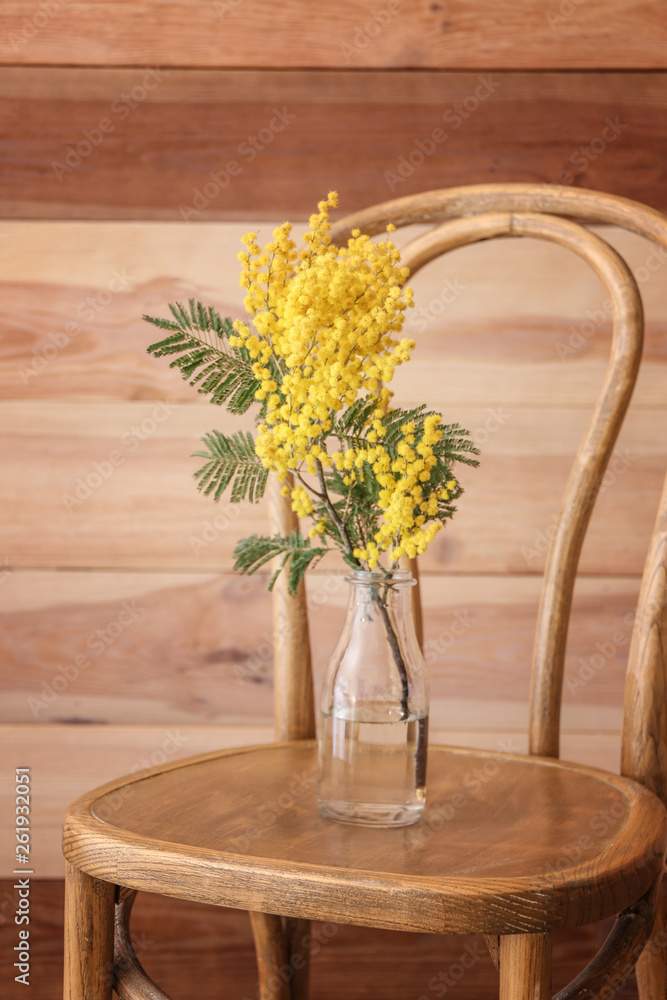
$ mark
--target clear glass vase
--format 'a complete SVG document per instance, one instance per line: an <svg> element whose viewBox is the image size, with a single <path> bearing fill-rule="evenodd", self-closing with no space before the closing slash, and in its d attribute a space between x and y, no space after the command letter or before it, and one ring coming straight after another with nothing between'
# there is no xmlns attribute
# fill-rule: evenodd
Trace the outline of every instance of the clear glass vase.
<svg viewBox="0 0 667 1000"><path fill-rule="evenodd" d="M425 664L415 635L411 599L412 575L404 570L387 575L375 572L355 571L348 579L351 591L345 624L328 666L322 693L319 736L318 803L321 813L329 819L351 824L388 827L409 825L418 821L424 809L428 718L428 695Z"/></svg>

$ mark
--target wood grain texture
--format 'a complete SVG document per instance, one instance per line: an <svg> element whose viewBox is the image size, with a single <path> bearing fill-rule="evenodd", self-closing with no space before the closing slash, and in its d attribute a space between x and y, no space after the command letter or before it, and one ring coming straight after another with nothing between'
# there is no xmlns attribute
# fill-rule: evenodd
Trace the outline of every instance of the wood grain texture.
<svg viewBox="0 0 667 1000"><path fill-rule="evenodd" d="M371 995L379 1000L394 1000L397 996L434 997L446 988L446 997L486 1000L498 994L498 976L479 936L445 936L359 928L327 922L313 924L310 939L301 947L311 953L313 969L311 991L312 1000L339 1000L343 994L351 1000L366 1000ZM256 997L257 977L250 923L245 912L140 893L132 914L132 935L134 946L152 977L160 982L176 1000L192 998L192 968L196 967L198 1000L219 1000L220 996ZM63 881L35 880L31 888L31 946L34 950L30 992L31 1000L60 1000L62 979ZM607 929L604 924L554 932L554 991L561 989L591 959ZM10 958L15 941L15 924L0 921L0 956ZM8 1000L19 1000L26 994L25 987L10 980L2 994ZM621 1000L637 1000L636 980L630 977L620 995ZM12 879L0 883L0 897L7 909L12 895Z"/></svg>
<svg viewBox="0 0 667 1000"><path fill-rule="evenodd" d="M287 916L284 920L289 969L293 970L290 980L290 992L291 1000L308 1000L310 993L310 975L312 947L308 947L313 939L311 932L314 928L310 921Z"/></svg>
<svg viewBox="0 0 667 1000"><path fill-rule="evenodd" d="M265 913L251 912L250 917L257 956L259 979L259 1000L290 1000L290 984L288 979L279 973L287 967L288 955L283 925L281 917Z"/></svg>
<svg viewBox="0 0 667 1000"><path fill-rule="evenodd" d="M124 400L195 404L193 390L162 360L152 358L145 351L157 333L140 319L143 313L166 315L168 301L197 296L232 318L244 315L237 257L243 233L251 226L268 238L272 224L256 216L244 224L218 223L196 226L183 223L3 222L0 244L2 295L0 354L0 392L4 400L31 399L37 407L8 416L13 432L63 425L57 417L47 422L46 402L119 402ZM501 427L479 425L483 446L499 435L515 437L514 422L525 408L588 408L602 379L610 342L611 316L599 279L567 251L542 241L510 240L464 248L424 268L411 282L417 307L408 313L405 330L417 342L412 362L395 373L396 392L406 402L426 396L432 406L489 408L510 407ZM648 324L643 367L633 409L664 408L667 331L667 284L664 280L665 254L637 236L609 227L599 231L637 271ZM169 413L168 427L178 423L186 434L202 433L204 410L214 422L225 418L220 409L203 406L201 424L185 406ZM104 418L118 435L132 427L115 421L110 410ZM400 246L422 230L411 228L395 235ZM539 439L552 450L557 439L542 429ZM520 425L522 434L529 435L530 422ZM165 434L164 419L154 433ZM89 434L87 420L78 433ZM649 427L640 432L649 441Z"/></svg>
<svg viewBox="0 0 667 1000"><path fill-rule="evenodd" d="M638 607L642 610L636 621L628 657L622 740L621 772L635 778L667 802L667 511L667 486L666 482L644 571ZM658 997L667 990L667 889L663 878L658 901L655 927L638 963L637 974L641 997Z"/></svg>
<svg viewBox="0 0 667 1000"><path fill-rule="evenodd" d="M114 926L114 990L121 1000L170 1000L169 996L149 978L138 959L132 941L132 935L130 929L130 915L137 894L130 890L120 889L115 909Z"/></svg>
<svg viewBox="0 0 667 1000"><path fill-rule="evenodd" d="M632 974L638 960L650 937L656 914L656 899L660 884L659 880L647 894L620 914L599 952L587 966L553 1000L585 1000L611 988L616 991L624 985ZM649 996L660 994L645 994Z"/></svg>
<svg viewBox="0 0 667 1000"><path fill-rule="evenodd" d="M2 591L4 610L0 618L0 652L4 666L0 683L3 722L195 725L270 725L273 715L273 670L274 640L270 625L270 600L264 575L248 579L236 574L44 573L14 573ZM431 690L431 724L439 731L521 729L527 724L531 653L539 598L539 578L463 575L452 577L436 575L421 578L426 626L424 647ZM564 731L619 733L626 657L634 618L638 584L635 578L592 578L581 581L575 595L564 686ZM308 607L312 625L315 677L318 688L344 619L346 592L343 573L314 573L307 579Z"/></svg>
<svg viewBox="0 0 667 1000"><path fill-rule="evenodd" d="M612 68L637 69L665 66L666 29L659 7L626 0L589 0L587 4L568 6L544 0L530 0L519 9L509 2L471 4L458 0L444 7L441 3L410 5L395 0L379 8L370 1L343 0L313 8L303 0L288 0L278 8L265 0L225 2L194 7L183 2L150 0L139 9L129 2L80 3L75 11L64 3L37 11L25 0L5 9L0 20L0 57L6 63L84 65L155 65L176 66L335 67L353 64L358 67L457 68ZM149 34L143 30L147 21L155 27Z"/></svg>
<svg viewBox="0 0 667 1000"><path fill-rule="evenodd" d="M667 888L663 875L663 882L661 888L661 896L658 904L656 917L652 933L648 942L637 961L636 972L638 987L641 992L642 997L659 997L667 991Z"/></svg>
<svg viewBox="0 0 667 1000"><path fill-rule="evenodd" d="M667 184L661 167L667 153L665 73L526 73L507 71L492 61L481 72L293 71L42 68L0 68L0 107L7 122L0 190L0 213L4 218L171 219L199 222L210 219L306 219L329 189L339 190L343 213L360 209L386 198L445 186L496 181L531 181L594 188L667 209ZM641 71L650 65L642 52ZM576 14L597 3L590 0Z"/></svg>
<svg viewBox="0 0 667 1000"><path fill-rule="evenodd" d="M564 184L546 185L531 183L492 183L488 184L474 184L423 191L414 196L406 195L376 204L338 220L331 228L331 239L339 245L344 244L353 229L358 227L371 236L384 232L389 221L399 228L413 224L439 223L492 212L537 212L557 216L573 217L580 222L619 226L650 239L662 248L667 245L667 216L644 203L598 190L571 188Z"/></svg>
<svg viewBox="0 0 667 1000"><path fill-rule="evenodd" d="M500 1000L551 1000L552 934L500 936L499 947Z"/></svg>
<svg viewBox="0 0 667 1000"><path fill-rule="evenodd" d="M4 427L0 455L6 474L0 485L0 501L7 517L0 527L0 561L6 569L77 569L231 571L237 539L265 529L268 513L263 505L216 503L198 493L191 477L202 461L190 457L205 430L235 427L206 407L169 413L164 404L134 404L119 408L90 404L82 411L77 404L47 405L36 415L33 403L0 405L0 423ZM485 449L480 469L462 472L466 495L452 524L438 536L422 561L422 573L541 573L574 452L585 427L585 415L572 410L529 408L528 412L492 405L473 407L447 401L444 410L455 420L467 419ZM640 575L664 478L665 458L660 433L663 411L638 413L619 439L582 554L581 569L584 574ZM408 397L421 402L425 397L416 386ZM495 530L496 517L505 524L502 534Z"/></svg>
<svg viewBox="0 0 667 1000"><path fill-rule="evenodd" d="M430 812L419 826L397 830L356 829L322 820L315 807L316 745L303 742L262 749L229 752L166 767L140 780L140 796L117 794L123 783L117 782L78 801L70 808L64 834L64 852L69 861L103 878L120 879L130 887L266 912L282 910L286 915L405 929L447 932L528 933L600 919L635 900L652 885L663 864L667 830L667 817L661 802L643 788L623 779L544 759L435 748L430 753ZM494 775L477 794L463 795L467 774L493 764ZM563 855L563 843L583 829L589 837L576 864ZM613 805L617 817L593 838L591 821ZM208 877L196 877L203 864ZM516 850L506 847L515 838Z"/></svg>
<svg viewBox="0 0 667 1000"><path fill-rule="evenodd" d="M301 582L294 597L289 594L289 582L285 573L281 573L273 589L272 607L274 628L273 647L274 723L277 742L299 739L314 739L316 732L308 601L305 580ZM290 499L282 494L283 486L293 487L294 479L290 475L283 485L274 476L270 485L269 500L271 515L271 531L284 536L299 530L299 520L292 510ZM281 561L279 557L274 562L273 572L280 570Z"/></svg>
<svg viewBox="0 0 667 1000"><path fill-rule="evenodd" d="M621 769L623 773L634 778L652 790L667 803L667 487L666 482L645 567L638 603L639 610L629 651L625 698Z"/></svg>
<svg viewBox="0 0 667 1000"><path fill-rule="evenodd" d="M65 923L64 992L65 1000L111 1000L113 985L113 925L114 885L90 877L80 870L68 865L65 898Z"/></svg>

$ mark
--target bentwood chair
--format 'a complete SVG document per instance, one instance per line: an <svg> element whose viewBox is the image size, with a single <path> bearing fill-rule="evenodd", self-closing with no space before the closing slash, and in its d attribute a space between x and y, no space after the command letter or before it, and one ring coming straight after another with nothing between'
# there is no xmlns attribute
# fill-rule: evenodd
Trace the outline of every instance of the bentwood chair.
<svg viewBox="0 0 667 1000"><path fill-rule="evenodd" d="M435 191L391 201L344 219L332 229L335 240L344 242L354 227L372 235L393 224L432 223L434 227L404 248L403 259L413 274L428 261L457 247L498 236L533 237L558 243L580 256L604 282L614 308L610 364L591 420L573 466L547 560L534 649L529 756L431 746L428 807L419 826L394 831L331 824L319 816L314 798L315 728L304 592L293 600L278 588L275 609L276 744L205 754L113 782L77 800L68 811L63 838L68 867L66 902L66 996L75 1000L107 1000L113 985L121 998L165 1000L166 994L148 979L131 948L128 921L134 895L140 890L249 910L256 942L262 1000L303 1000L308 987L307 921L320 920L411 931L484 934L499 971L501 1000L543 1000L550 995L552 931L618 916L598 956L559 995L559 1000L612 996L635 964L641 1000L665 1000L667 959L667 895L661 887L667 841L667 687L665 665L667 634L667 487L663 495L646 563L628 661L620 775L559 761L559 721L566 634L578 557L598 489L632 392L642 349L642 306L636 284L623 259L602 239L572 219L618 225L667 247L667 218L635 202L589 191L532 184L504 184ZM451 801L466 774L491 760L496 773L467 808L451 811ZM272 508L277 530L289 531L294 519L281 497ZM591 820L602 812L609 818L606 833L591 837ZM565 847L580 844L580 859L570 863ZM280 800L281 808L266 814L265 802Z"/></svg>

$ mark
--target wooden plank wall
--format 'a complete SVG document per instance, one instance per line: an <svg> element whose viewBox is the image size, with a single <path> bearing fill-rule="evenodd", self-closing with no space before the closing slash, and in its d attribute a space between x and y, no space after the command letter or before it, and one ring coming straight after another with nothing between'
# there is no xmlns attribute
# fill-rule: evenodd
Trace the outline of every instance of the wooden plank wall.
<svg viewBox="0 0 667 1000"><path fill-rule="evenodd" d="M414 191L463 183L522 180L592 187L631 197L667 212L666 25L659 6L616 0L533 0L520 6L504 3L324 3L217 0L211 4L17 2L0 9L0 100L4 122L0 186L0 417L3 472L0 484L1 795L9 803L15 765L34 769L34 863L41 878L61 876L59 828L66 801L108 777L174 756L271 738L271 638L265 581L233 575L231 555L236 539L264 524L265 509L212 504L194 490L192 453L205 430L232 426L144 350L153 338L140 315L164 312L167 300L197 295L231 315L242 314L236 254L242 232L289 218L301 223L328 189L339 189L343 212ZM471 428L484 453L480 470L467 473L459 514L422 561L435 738L473 745L524 748L532 633L545 551L567 470L604 370L610 331L600 284L560 248L504 240L460 251L420 274L408 330L418 343L413 363L396 378L398 400L429 403ZM666 461L667 258L639 239L613 230L603 233L636 267L649 323L644 371L585 546L572 626L565 695L564 756L616 768L624 665L638 583ZM339 566L332 562L309 578L317 677L341 623L345 596ZM0 876L10 874L11 856L4 853Z"/></svg>

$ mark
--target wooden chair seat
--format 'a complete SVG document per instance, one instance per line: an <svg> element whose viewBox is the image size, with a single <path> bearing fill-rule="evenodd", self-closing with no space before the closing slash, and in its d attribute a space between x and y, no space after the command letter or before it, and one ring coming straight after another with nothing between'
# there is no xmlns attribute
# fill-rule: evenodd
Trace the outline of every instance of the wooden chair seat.
<svg viewBox="0 0 667 1000"><path fill-rule="evenodd" d="M414 826L397 829L360 828L333 823L319 816L316 803L316 743L300 742L206 754L115 783L81 798L70 810L63 846L69 861L90 874L118 885L192 899L216 904L295 916L417 931L494 934L541 931L582 924L609 916L637 901L655 881L662 868L667 841L667 815L661 801L642 786L628 779L557 760L435 746L429 752L429 801L423 819Z"/></svg>

